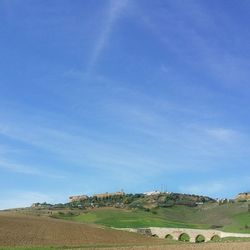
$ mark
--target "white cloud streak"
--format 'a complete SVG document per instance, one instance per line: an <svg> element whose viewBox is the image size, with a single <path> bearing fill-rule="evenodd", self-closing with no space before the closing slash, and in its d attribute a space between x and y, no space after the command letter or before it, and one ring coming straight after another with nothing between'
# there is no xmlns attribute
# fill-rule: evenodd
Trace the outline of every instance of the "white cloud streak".
<svg viewBox="0 0 250 250"><path fill-rule="evenodd" d="M87 167L92 167L98 169L103 169L110 171L117 172L120 168L124 171L131 172L131 170L143 170L147 169L146 175L157 171L154 167L157 166L158 171L165 167L156 157L146 156L144 153L134 152L126 146L112 140L112 137L108 140L101 136L96 134L88 135L81 130L77 132L62 131L52 128L36 126L31 122L34 126L18 122L20 126L17 129L14 124L8 123L8 125L2 126L6 129L0 129L0 134L4 135L8 137L49 151L61 158L61 157L68 162L74 163L78 166ZM6 164L2 166L13 171L34 174L40 174L33 169L23 166L12 164Z"/></svg>
<svg viewBox="0 0 250 250"><path fill-rule="evenodd" d="M224 30L238 30L237 20L234 21L230 15L225 11L219 12L219 15L212 15L202 3L198 1L168 1L168 7L162 8L156 14L154 9L145 11L142 8L138 7L139 16L144 26L148 28L153 35L156 36L161 43L165 44L166 50L175 53L176 57L189 68L204 70L205 74L209 73L210 78L217 81L217 84L227 88L233 88L240 91L249 84L249 71L247 67L250 59L234 52L234 42L236 43L240 40L244 43L247 39L240 32L236 39L227 39L232 41L230 47L225 46L221 46L221 38L220 33L231 37L231 33L227 34ZM212 35L208 36L208 31L213 33L213 42L210 41ZM167 23L163 26L159 23ZM220 25L217 23L223 23Z"/></svg>
<svg viewBox="0 0 250 250"><path fill-rule="evenodd" d="M60 174L52 174L46 171L43 171L44 168L40 166L39 168L33 166L29 166L25 164L16 163L10 162L6 160L0 158L0 169L2 169L10 172L23 174L28 175L38 176L43 177L60 179L65 177Z"/></svg>
<svg viewBox="0 0 250 250"><path fill-rule="evenodd" d="M234 143L236 139L239 138L239 134L238 132L231 129L223 128L215 128L213 129L211 128L206 130L207 133L216 139L220 140L218 141L228 142L233 141Z"/></svg>
<svg viewBox="0 0 250 250"><path fill-rule="evenodd" d="M105 16L106 21L103 22L103 26L101 28L101 32L99 38L98 38L94 48L93 53L88 66L87 73L88 74L90 74L95 66L102 52L107 44L110 37L117 21L121 16L124 10L128 4L128 0L110 0L108 9L107 14L106 18Z"/></svg>

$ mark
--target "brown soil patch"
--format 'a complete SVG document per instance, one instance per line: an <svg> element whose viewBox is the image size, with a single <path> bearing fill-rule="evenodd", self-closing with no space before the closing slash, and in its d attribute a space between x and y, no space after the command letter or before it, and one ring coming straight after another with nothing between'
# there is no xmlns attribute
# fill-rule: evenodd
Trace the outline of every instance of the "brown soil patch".
<svg viewBox="0 0 250 250"><path fill-rule="evenodd" d="M250 243L246 242L242 243L214 243L194 244L173 245L157 246L158 245L150 246L125 247L105 248L84 248L83 250L134 250L249 250L250 248Z"/></svg>
<svg viewBox="0 0 250 250"><path fill-rule="evenodd" d="M97 227L80 223L49 218L4 213L0 213L0 246L66 246L101 245L108 245L112 244L117 245L122 245L153 244L161 241L160 240L154 239L136 234L132 233Z"/></svg>

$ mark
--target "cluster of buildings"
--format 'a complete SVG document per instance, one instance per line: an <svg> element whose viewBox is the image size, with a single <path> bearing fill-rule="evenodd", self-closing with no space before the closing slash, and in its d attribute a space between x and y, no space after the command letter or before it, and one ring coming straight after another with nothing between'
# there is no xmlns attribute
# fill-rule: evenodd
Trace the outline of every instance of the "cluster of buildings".
<svg viewBox="0 0 250 250"><path fill-rule="evenodd" d="M103 199L112 197L117 196L124 196L126 192L120 191L111 193L107 192L98 194L94 194L93 196L82 195L70 196L69 198L70 202L83 201L89 199L87 198L95 197L99 199ZM160 193L170 194L170 192L163 192L156 190L152 191L142 193L147 196L152 196L162 194Z"/></svg>
<svg viewBox="0 0 250 250"><path fill-rule="evenodd" d="M122 191L118 191L120 192L108 193L109 192L99 194L95 194L91 197L97 197L95 198L103 199L112 197L117 196L123 196L126 194ZM81 201L88 200L86 199L90 198L89 196L85 195L79 195L75 196L70 196L69 198L70 202Z"/></svg>
<svg viewBox="0 0 250 250"><path fill-rule="evenodd" d="M70 196L69 198L70 202L81 201L87 200L89 197L86 195L79 195L75 196Z"/></svg>
<svg viewBox="0 0 250 250"><path fill-rule="evenodd" d="M52 205L45 202L43 203L36 202L38 203L34 203L30 206L33 208L48 208L52 207Z"/></svg>
<svg viewBox="0 0 250 250"><path fill-rule="evenodd" d="M99 199L103 199L112 197L117 196L124 196L126 192L120 191L117 192L109 193L109 192L97 194L95 194L91 197L95 197ZM81 201L88 200L86 199L90 198L90 197L86 195L78 195L74 196L70 196L69 198L70 202ZM155 190L153 191L151 191L143 193L144 195L149 196L158 195L162 193L162 192ZM168 191L167 193L169 193Z"/></svg>
<svg viewBox="0 0 250 250"><path fill-rule="evenodd" d="M156 195L157 195L161 193L162 192L156 190L154 191L144 192L143 194L147 196Z"/></svg>
<svg viewBox="0 0 250 250"><path fill-rule="evenodd" d="M156 190L152 191L142 193L147 196L159 195L160 194L171 194L171 192L167 192L165 191L163 192Z"/></svg>
<svg viewBox="0 0 250 250"><path fill-rule="evenodd" d="M239 202L250 201L250 192L243 192L245 193L240 193L234 198L236 199L225 199L227 198L221 199L216 199L217 203L221 204L230 203Z"/></svg>
<svg viewBox="0 0 250 250"><path fill-rule="evenodd" d="M97 194L92 195L94 196L80 195L70 196L69 199L70 202L73 202L84 201L90 198L94 198L103 199L109 198L117 196L124 196L126 192L120 191L117 192L109 193L109 192ZM230 202L241 201L250 201L250 192L246 192L242 193L239 193L236 197L235 199L216 199L216 200L219 204L232 203ZM52 205L45 202L43 203L33 203L31 207L36 208L48 208L52 207ZM162 193L167 194L171 194L171 192L163 192L156 190L152 191L146 192L144 192L143 195L148 196L152 196L162 194ZM196 205L201 205L205 202L198 201L200 202L196 202ZM250 212L250 208L249 206L249 210Z"/></svg>
<svg viewBox="0 0 250 250"><path fill-rule="evenodd" d="M247 192L243 193L239 193L236 198L237 201L250 201L250 192Z"/></svg>
<svg viewBox="0 0 250 250"><path fill-rule="evenodd" d="M109 198L115 196L123 196L126 194L122 191L119 192L109 193L108 192L100 194L94 194L93 197L99 198L103 198L101 199L105 198Z"/></svg>

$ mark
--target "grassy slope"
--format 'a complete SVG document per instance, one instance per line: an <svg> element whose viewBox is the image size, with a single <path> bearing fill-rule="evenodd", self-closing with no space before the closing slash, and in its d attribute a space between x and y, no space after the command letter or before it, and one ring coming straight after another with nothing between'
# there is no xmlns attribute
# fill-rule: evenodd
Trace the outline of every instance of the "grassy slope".
<svg viewBox="0 0 250 250"><path fill-rule="evenodd" d="M236 203L232 204L228 204L222 205L211 204L198 208L190 208L182 206L176 207L174 209L170 208L166 209L160 209L158 213L164 214L166 219L173 221L181 221L187 223L203 224L213 226L220 226L220 229L225 231L232 232L246 233L250 233L250 213L246 211L248 208L246 203Z"/></svg>
<svg viewBox="0 0 250 250"><path fill-rule="evenodd" d="M150 212L140 211L142 210L133 211L129 210L113 209L97 209L91 211L87 213L76 216L59 216L59 218L68 219L75 220L73 221L92 223L98 224L110 227L124 228L127 227L174 227L203 228L207 228L210 226L203 224L187 223L176 220L168 220L164 214L165 213L154 214Z"/></svg>
<svg viewBox="0 0 250 250"><path fill-rule="evenodd" d="M198 208L192 208L184 206L177 206L170 208L161 208L153 210L156 214L139 210L135 211L118 209L104 209L106 208L92 210L86 213L76 216L59 216L59 218L68 219L80 222L94 223L110 227L116 227L120 228L125 227L177 227L200 228L209 228L213 226L217 226L226 231L231 232L250 233L250 213L247 212L247 204L241 203L234 204L227 204L219 206L215 204L211 204ZM249 228L246 227L247 224Z"/></svg>
<svg viewBox="0 0 250 250"><path fill-rule="evenodd" d="M244 213L241 213L236 215L232 217L232 223L228 225L224 226L224 230L230 232L237 232L246 233L250 233L250 213L248 212Z"/></svg>

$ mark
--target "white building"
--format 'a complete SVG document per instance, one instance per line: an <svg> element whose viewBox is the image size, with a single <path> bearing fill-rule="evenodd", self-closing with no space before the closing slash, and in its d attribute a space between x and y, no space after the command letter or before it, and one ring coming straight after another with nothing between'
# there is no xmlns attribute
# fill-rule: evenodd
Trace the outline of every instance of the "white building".
<svg viewBox="0 0 250 250"><path fill-rule="evenodd" d="M160 191L154 190L156 191L151 191L143 193L145 195L149 196L153 195L157 195L161 193Z"/></svg>

